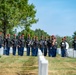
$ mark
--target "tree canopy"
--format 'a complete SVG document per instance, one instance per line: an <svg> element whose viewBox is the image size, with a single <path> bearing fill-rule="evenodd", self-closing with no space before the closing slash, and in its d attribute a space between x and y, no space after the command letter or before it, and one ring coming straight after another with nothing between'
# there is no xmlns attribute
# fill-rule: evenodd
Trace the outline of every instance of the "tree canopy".
<svg viewBox="0 0 76 75"><path fill-rule="evenodd" d="M76 30L73 34L73 38L76 37Z"/></svg>
<svg viewBox="0 0 76 75"><path fill-rule="evenodd" d="M28 1L29 0L0 0L0 29L4 34L5 35L7 31L7 29L12 29L17 26L24 27L25 29L29 26L31 26L31 24L36 23L38 20L35 18L36 16L35 17L36 13L35 7L33 4L29 4Z"/></svg>

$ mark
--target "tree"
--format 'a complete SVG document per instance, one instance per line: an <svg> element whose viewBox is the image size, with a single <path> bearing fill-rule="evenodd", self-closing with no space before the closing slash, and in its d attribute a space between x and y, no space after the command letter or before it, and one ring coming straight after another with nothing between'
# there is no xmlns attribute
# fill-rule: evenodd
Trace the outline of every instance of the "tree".
<svg viewBox="0 0 76 75"><path fill-rule="evenodd" d="M40 29L36 29L35 31L35 35L38 36L39 40L42 35L45 37L45 36L48 37L50 35L46 33L48 32L44 32L46 31Z"/></svg>
<svg viewBox="0 0 76 75"><path fill-rule="evenodd" d="M31 38L34 36L37 36L40 40L40 38L42 34L45 38L45 36L50 36L46 33L48 32L44 32L46 31L40 29L36 29L35 31L30 29L28 26L27 30L24 30L20 32L19 33L18 35L24 34L25 35L25 39L26 39L28 34L30 34Z"/></svg>
<svg viewBox="0 0 76 75"><path fill-rule="evenodd" d="M57 35L56 34L57 43L58 49L60 46L60 44L62 40L62 37L61 37Z"/></svg>
<svg viewBox="0 0 76 75"><path fill-rule="evenodd" d="M73 35L73 38L76 37L76 30Z"/></svg>
<svg viewBox="0 0 76 75"><path fill-rule="evenodd" d="M35 23L39 20L35 19L36 9L35 11L35 6L33 4L29 4L28 1L29 0L0 0L0 30L3 32L4 36L6 35L7 31L7 29L12 29L17 26L20 26L25 28L25 29L29 26L31 26L31 24Z"/></svg>

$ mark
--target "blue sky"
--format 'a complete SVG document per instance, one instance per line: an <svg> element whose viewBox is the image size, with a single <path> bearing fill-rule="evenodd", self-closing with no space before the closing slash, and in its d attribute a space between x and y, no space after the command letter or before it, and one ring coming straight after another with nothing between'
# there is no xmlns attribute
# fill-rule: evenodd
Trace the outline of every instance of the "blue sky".
<svg viewBox="0 0 76 75"><path fill-rule="evenodd" d="M33 29L34 30L39 28L43 30L49 34L50 35L54 34L55 35L64 36L69 35L67 36L72 36L74 31L76 31L76 0L29 0L30 5L32 2L35 6L36 11L37 9L36 18L40 19L39 20L37 23L37 24L32 25L31 29Z"/></svg>

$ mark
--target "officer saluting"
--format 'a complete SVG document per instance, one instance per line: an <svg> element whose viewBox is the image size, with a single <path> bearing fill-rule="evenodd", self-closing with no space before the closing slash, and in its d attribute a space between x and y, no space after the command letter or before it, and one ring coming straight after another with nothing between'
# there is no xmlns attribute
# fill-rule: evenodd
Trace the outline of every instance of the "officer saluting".
<svg viewBox="0 0 76 75"><path fill-rule="evenodd" d="M14 38L12 40L12 44L13 48L12 46L13 51L13 55L16 55L16 49L18 42L16 38L16 34L14 34Z"/></svg>
<svg viewBox="0 0 76 75"><path fill-rule="evenodd" d="M29 33L26 41L26 42L27 54L27 56L30 56L30 53L31 41Z"/></svg>
<svg viewBox="0 0 76 75"><path fill-rule="evenodd" d="M57 45L56 37L55 36L52 40L52 57L56 57Z"/></svg>
<svg viewBox="0 0 76 75"><path fill-rule="evenodd" d="M6 50L7 48L6 52L6 55L9 55L11 43L10 34L7 34L6 45Z"/></svg>

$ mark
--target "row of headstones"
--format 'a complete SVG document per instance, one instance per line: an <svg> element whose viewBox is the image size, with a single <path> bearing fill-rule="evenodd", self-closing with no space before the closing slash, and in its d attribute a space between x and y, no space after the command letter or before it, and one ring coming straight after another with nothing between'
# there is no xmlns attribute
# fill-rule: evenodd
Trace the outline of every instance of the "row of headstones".
<svg viewBox="0 0 76 75"><path fill-rule="evenodd" d="M76 58L76 50L73 50L73 48L70 48L66 51L67 57L71 57ZM57 50L57 53L61 55L61 49L59 47Z"/></svg>
<svg viewBox="0 0 76 75"><path fill-rule="evenodd" d="M76 50L74 50L71 48L70 47L67 51L67 56L70 57L76 58ZM1 49L0 47L0 55L3 55L4 51L4 50L3 46ZM61 49L59 47L57 50L57 53L61 55ZM10 49L10 53L12 53L12 46ZM24 48L24 51L26 51L26 48ZM17 51L18 51L18 50L17 49ZM39 49L39 51L40 51L40 50Z"/></svg>
<svg viewBox="0 0 76 75"><path fill-rule="evenodd" d="M3 55L4 54L4 50L5 50L2 46L0 49L0 55ZM12 46L10 49L10 54L12 54L13 53ZM24 48L24 51L26 51L26 48ZM17 51L18 53L18 48Z"/></svg>
<svg viewBox="0 0 76 75"><path fill-rule="evenodd" d="M38 49L38 67L39 67L38 71L38 75L48 75L48 62L43 55L41 51L41 50Z"/></svg>

